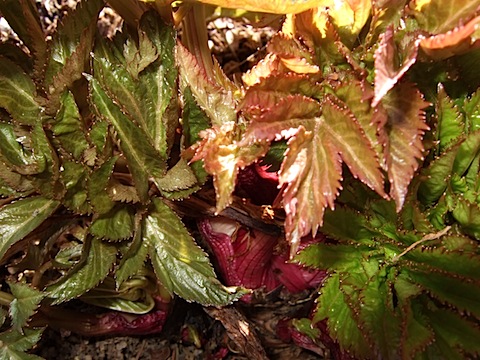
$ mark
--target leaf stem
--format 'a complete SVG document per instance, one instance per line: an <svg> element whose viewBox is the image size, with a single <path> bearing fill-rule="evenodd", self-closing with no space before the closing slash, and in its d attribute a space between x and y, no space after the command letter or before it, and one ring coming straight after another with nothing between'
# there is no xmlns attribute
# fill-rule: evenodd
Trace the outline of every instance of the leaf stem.
<svg viewBox="0 0 480 360"><path fill-rule="evenodd" d="M205 5L194 3L190 10L186 15L183 22L183 28L182 41L189 51L197 58L198 64L205 72L208 78L212 79L214 77L213 70L213 64L212 55L208 46L208 36L206 24L206 20Z"/></svg>
<svg viewBox="0 0 480 360"><path fill-rule="evenodd" d="M419 245L424 242L437 239L446 234L451 228L451 226L447 226L442 230L436 233L427 234L421 239L415 242L408 247L401 253L393 258L392 261L393 263L397 262L400 258Z"/></svg>

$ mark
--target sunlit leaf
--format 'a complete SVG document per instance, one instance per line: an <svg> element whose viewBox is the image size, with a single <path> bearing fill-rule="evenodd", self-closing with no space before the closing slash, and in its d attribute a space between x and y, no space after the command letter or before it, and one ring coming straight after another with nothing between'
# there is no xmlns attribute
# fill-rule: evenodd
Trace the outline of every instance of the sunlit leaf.
<svg viewBox="0 0 480 360"><path fill-rule="evenodd" d="M235 104L233 94L228 92L208 77L204 70L198 65L195 57L178 41L176 49L176 59L179 70L180 78L184 87L189 86L197 103L205 112L214 126L221 126L226 123L236 120Z"/></svg>
<svg viewBox="0 0 480 360"><path fill-rule="evenodd" d="M294 119L285 121L285 125L290 126L301 125L300 129L290 141L279 176L280 185L286 186L283 192L283 202L287 215L285 226L287 237L292 243L292 254L296 251L296 247L301 237L311 232L315 234L323 222L324 211L327 206L333 209L335 200L341 188L342 172L341 162L345 162L354 176L358 178L380 194L384 195L382 174L379 169L379 164L374 152L353 115L339 108L330 101L325 101L322 110L324 115L308 119ZM254 123L252 132L264 132L272 124ZM280 121L276 130L270 130L272 135L278 133L282 125ZM304 125L308 129L301 129Z"/></svg>
<svg viewBox="0 0 480 360"><path fill-rule="evenodd" d="M106 277L111 270L116 258L117 248L97 238L93 238L87 245L84 245L83 251L87 252L85 262L79 267L73 267L71 271L57 281L46 289L47 296L53 299L53 304L59 304L78 297L94 287Z"/></svg>
<svg viewBox="0 0 480 360"><path fill-rule="evenodd" d="M0 257L1 259L10 246L22 239L27 235L34 230L58 208L60 202L39 196L35 196L18 200L9 204L3 205L0 209Z"/></svg>
<svg viewBox="0 0 480 360"><path fill-rule="evenodd" d="M249 0L187 0L187 2L197 2L212 5L228 8L239 9L243 9L249 11L281 14L301 12L301 11L318 6L318 1L310 0L305 0L301 1L297 0L274 0L267 2L261 3L257 1ZM168 4L174 1L172 0L162 0L161 2ZM155 0L141 0L147 2L151 2Z"/></svg>
<svg viewBox="0 0 480 360"><path fill-rule="evenodd" d="M228 304L242 296L243 292L238 288L226 288L217 279L207 256L195 243L193 239L175 213L159 199L154 199L150 214L145 218L143 226L143 237L150 247L149 254L156 274L165 288L188 301L195 301L205 305L215 305L219 306Z"/></svg>
<svg viewBox="0 0 480 360"><path fill-rule="evenodd" d="M34 314L45 295L41 292L25 284L13 282L9 282L9 286L12 293L15 298L10 304L9 312L12 319L12 323L13 327L16 331L20 331L25 326L32 315Z"/></svg>
<svg viewBox="0 0 480 360"><path fill-rule="evenodd" d="M230 204L232 200L231 196L235 186L236 179L239 169L244 168L263 156L268 150L266 144L260 142L246 145L239 142L235 141L235 132L236 128L234 123L226 123L220 128L214 128L205 130L201 135L204 139L193 148L195 152L192 161L203 160L205 169L209 174L213 175L215 190L216 190L217 204L216 208L218 213Z"/></svg>
<svg viewBox="0 0 480 360"><path fill-rule="evenodd" d="M422 50L432 58L437 60L451 57L455 55L462 54L477 48L480 47L480 42L477 40L478 36L476 32L480 21L480 17L476 17L463 26L463 24L448 32L443 34L438 34L422 39L420 43Z"/></svg>
<svg viewBox="0 0 480 360"><path fill-rule="evenodd" d="M434 34L443 33L451 30L462 22L468 21L479 7L480 3L478 0L416 0L411 3L411 7L414 15L422 29Z"/></svg>

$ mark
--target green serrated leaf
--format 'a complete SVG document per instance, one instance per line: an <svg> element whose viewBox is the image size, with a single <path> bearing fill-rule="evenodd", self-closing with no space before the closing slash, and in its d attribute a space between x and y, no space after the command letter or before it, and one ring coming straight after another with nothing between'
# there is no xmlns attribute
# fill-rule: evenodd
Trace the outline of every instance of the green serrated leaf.
<svg viewBox="0 0 480 360"><path fill-rule="evenodd" d="M149 246L149 253L156 275L168 291L177 294L188 301L195 301L205 305L223 306L241 297L245 292L238 288L228 288L222 285L217 279L207 256L195 243L193 239L175 213L159 199L155 198L153 201L151 211L143 221L143 239Z"/></svg>
<svg viewBox="0 0 480 360"><path fill-rule="evenodd" d="M117 156L111 158L104 163L97 169L93 171L88 179L87 186L88 195L90 203L97 214L104 214L108 212L113 208L115 204L108 194L107 189L115 164L119 157Z"/></svg>
<svg viewBox="0 0 480 360"><path fill-rule="evenodd" d="M47 46L44 32L38 11L34 0L4 0L0 2L0 11L8 23L23 42L30 50L35 59L35 68L37 73L40 73L41 68L45 62L47 50Z"/></svg>
<svg viewBox="0 0 480 360"><path fill-rule="evenodd" d="M19 331L25 326L32 315L34 314L40 303L45 296L42 292L35 289L25 284L12 282L8 282L12 294L15 298L10 304L9 312L12 320L12 326L14 330Z"/></svg>
<svg viewBox="0 0 480 360"><path fill-rule="evenodd" d="M446 342L451 349L455 349L462 358L468 358L465 354L480 356L480 347L478 343L478 340L480 336L480 330L478 327L478 323L474 323L462 317L458 314L446 309L440 309L430 314L430 323L439 338Z"/></svg>
<svg viewBox="0 0 480 360"><path fill-rule="evenodd" d="M418 190L418 197L421 202L427 205L437 201L447 188L447 181L451 175L453 164L458 150L459 144L454 147L450 147L447 152L434 160L428 167L423 169L421 181Z"/></svg>
<svg viewBox="0 0 480 360"><path fill-rule="evenodd" d="M393 297L391 283L383 277L379 275L366 284L360 295L360 304L357 305L359 321L361 322L363 331L369 339L369 343L375 344L373 350L375 356L384 359L398 359L401 339L400 327L402 320L397 312L394 311Z"/></svg>
<svg viewBox="0 0 480 360"><path fill-rule="evenodd" d="M47 287L46 292L47 296L53 299L53 304L56 305L73 299L79 297L93 288L109 274L116 259L117 248L97 238L93 238L89 245L84 245L83 251L87 252L85 262L78 267L73 267L71 271L61 278L55 283Z"/></svg>
<svg viewBox="0 0 480 360"><path fill-rule="evenodd" d="M370 349L365 340L362 333L359 328L352 311L348 304L348 300L340 288L340 275L334 274L325 282L320 290L320 295L318 299L313 319L314 323L327 319L327 324L329 332L333 339L339 342L341 348L350 352L357 356L366 358L370 357L371 353Z"/></svg>
<svg viewBox="0 0 480 360"><path fill-rule="evenodd" d="M465 112L465 116L467 125L467 129L471 132L475 131L480 130L480 90L477 90L470 98L466 100L463 109Z"/></svg>
<svg viewBox="0 0 480 360"><path fill-rule="evenodd" d="M422 264L429 267L433 267L437 270L460 275L466 278L480 280L480 258L475 249L469 248L474 244L469 244L466 238L460 238L457 236L446 235L441 238L441 243L425 248L421 246L405 254L404 258L408 260L414 261L415 267L418 267ZM463 239L465 242L459 244Z"/></svg>
<svg viewBox="0 0 480 360"><path fill-rule="evenodd" d="M436 107L436 111L438 118L438 131L439 149L441 153L446 149L448 145L457 140L463 135L465 126L463 122L463 118L459 110L448 96L442 86L440 86Z"/></svg>
<svg viewBox="0 0 480 360"><path fill-rule="evenodd" d="M188 164L186 160L180 159L166 174L165 176L155 182L161 192L171 192L179 190L185 190L197 185L197 179L191 168Z"/></svg>
<svg viewBox="0 0 480 360"><path fill-rule="evenodd" d="M137 229L135 233L133 241L129 245L127 249L124 253L122 257L121 261L118 267L115 272L115 279L117 288L126 280L130 277L134 275L144 267L146 262L149 250L149 246L146 242L142 241L142 234L140 229Z"/></svg>
<svg viewBox="0 0 480 360"><path fill-rule="evenodd" d="M45 165L42 158L37 158L29 151L22 146L21 142L18 141L19 137L15 131L15 126L11 124L0 123L0 157L11 169L20 174L26 175L39 173L43 171Z"/></svg>
<svg viewBox="0 0 480 360"><path fill-rule="evenodd" d="M109 126L108 122L97 118L90 130L89 137L96 149L97 154L97 158L103 158L99 155L106 155L109 159L111 156L111 141L110 136Z"/></svg>
<svg viewBox="0 0 480 360"><path fill-rule="evenodd" d="M159 55L156 47L153 43L147 36L145 32L140 30L138 33L139 38L138 40L139 44L138 49L135 43L132 39L128 39L124 46L124 53L126 66L127 70L131 75L134 79L138 79L139 74L152 63L157 59Z"/></svg>
<svg viewBox="0 0 480 360"><path fill-rule="evenodd" d="M182 117L183 135L185 139L185 146L187 147L191 146L201 139L200 132L210 127L210 121L204 111L197 105L189 87L188 86L183 89L183 100L184 104ZM203 161L199 160L190 165L197 178L200 185L203 184L207 178L207 174L203 166Z"/></svg>
<svg viewBox="0 0 480 360"><path fill-rule="evenodd" d="M437 272L430 271L428 272L405 269L406 274L410 277L411 281L419 284L429 291L432 296L455 307L460 311L468 311L478 318L480 318L480 302L477 301L480 297L480 286L476 283L470 283L462 279L458 276L450 276Z"/></svg>
<svg viewBox="0 0 480 360"><path fill-rule="evenodd" d="M328 269L334 271L346 272L360 268L365 252L368 252L371 248L364 246L355 247L357 246L348 245L317 243L319 244L313 244L307 247L294 257L294 261L306 266L321 269Z"/></svg>
<svg viewBox="0 0 480 360"><path fill-rule="evenodd" d="M41 329L24 329L24 333L12 330L6 332L0 333L0 342L3 346L0 346L0 360L42 360L42 358L38 356L26 353L30 349L37 343L38 343L44 330L43 328Z"/></svg>
<svg viewBox="0 0 480 360"><path fill-rule="evenodd" d="M23 70L10 60L0 56L0 87L2 90L0 96L0 107L6 109L11 115L14 121L26 125L33 125L41 122L42 116L42 109L36 99L36 90L34 82L23 71Z"/></svg>
<svg viewBox="0 0 480 360"><path fill-rule="evenodd" d="M403 316L404 320L402 326L401 357L405 359L409 359L414 358L416 354L421 353L427 345L434 342L435 334L428 323L426 322L424 314L418 313L415 308L411 308L409 302L402 310L404 312Z"/></svg>
<svg viewBox="0 0 480 360"><path fill-rule="evenodd" d="M87 1L83 0L78 3L74 11L72 11L65 17L57 30L49 47L50 57L46 67L45 80L47 86L51 86L50 93L56 93L59 97L66 86L73 84L74 81L80 79L89 58L96 26L97 16L104 4L102 0L91 0Z"/></svg>
<svg viewBox="0 0 480 360"><path fill-rule="evenodd" d="M73 95L70 91L67 91L62 94L60 109L56 115L54 124L52 126L52 130L58 140L65 151L72 155L74 159L78 161L82 160L84 151L90 147L84 135L85 131L83 122Z"/></svg>
<svg viewBox="0 0 480 360"><path fill-rule="evenodd" d="M480 241L480 207L478 204L469 202L469 201L462 197L461 196L452 212L452 214L455 219L461 226L462 231L467 234L471 235Z"/></svg>
<svg viewBox="0 0 480 360"><path fill-rule="evenodd" d="M43 159L45 163L45 167L43 171L31 179L33 183L39 191L41 193L47 197L57 198L61 198L65 191L64 185L60 180L60 171L59 160L55 151L44 129L40 123L34 126L31 132L31 137L33 154L36 158Z"/></svg>
<svg viewBox="0 0 480 360"><path fill-rule="evenodd" d="M161 178L165 169L165 164L163 159L148 141L138 141L138 139L145 139L146 135L144 131L138 127L124 114L120 110L106 94L96 79L89 77L90 86L92 94L92 102L96 109L98 116L104 119L112 124L117 132L120 143L120 147L128 162L129 168L132 174L134 183L141 201L148 202L149 177Z"/></svg>
<svg viewBox="0 0 480 360"><path fill-rule="evenodd" d="M54 212L59 207L59 202L54 200L38 196L21 199L2 206L0 209L0 260L11 245L22 239L27 235L34 230Z"/></svg>
<svg viewBox="0 0 480 360"><path fill-rule="evenodd" d="M86 187L88 175L89 172L85 165L76 162L64 160L62 164L61 173L61 179L65 185L66 191L63 201L63 205L79 214L85 214L91 212L91 207L87 200L87 191Z"/></svg>
<svg viewBox="0 0 480 360"><path fill-rule="evenodd" d="M134 213L132 207L128 205L119 204L112 208L109 212L105 213L94 219L89 229L90 233L98 238L115 241L127 239L133 235L134 227Z"/></svg>
<svg viewBox="0 0 480 360"><path fill-rule="evenodd" d="M472 133L463 141L458 150L457 155L453 164L452 168L452 172L462 176L468 169L480 151L480 130Z"/></svg>

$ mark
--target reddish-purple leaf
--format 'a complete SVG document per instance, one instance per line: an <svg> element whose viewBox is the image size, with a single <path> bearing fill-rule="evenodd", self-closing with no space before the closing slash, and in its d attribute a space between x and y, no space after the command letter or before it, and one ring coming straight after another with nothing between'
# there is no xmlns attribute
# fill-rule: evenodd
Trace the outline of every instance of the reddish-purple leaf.
<svg viewBox="0 0 480 360"><path fill-rule="evenodd" d="M425 109L429 104L423 98L422 94L411 83L402 83L396 87L386 96L382 102L383 111L387 118L387 123L383 130L382 138L385 140L385 159L389 180L391 184L390 195L395 201L398 212L401 210L407 193L408 187L413 176L419 165L418 160L423 159L423 146L422 139L425 131L429 130L425 117Z"/></svg>
<svg viewBox="0 0 480 360"><path fill-rule="evenodd" d="M375 95L372 104L375 108L381 100L395 85L415 62L417 57L418 50L420 39L412 39L404 49L400 48L395 44L393 27L389 26L386 30L380 37L380 43L375 53ZM401 61L400 65L397 64Z"/></svg>

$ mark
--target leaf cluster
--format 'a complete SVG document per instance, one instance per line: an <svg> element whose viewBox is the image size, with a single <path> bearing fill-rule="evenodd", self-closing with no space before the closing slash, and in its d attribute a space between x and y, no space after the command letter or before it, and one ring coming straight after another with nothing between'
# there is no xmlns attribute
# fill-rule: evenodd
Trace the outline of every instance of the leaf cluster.
<svg viewBox="0 0 480 360"><path fill-rule="evenodd" d="M167 200L181 200L196 192L205 181L203 169L189 164L178 155L184 147L177 134L183 109L179 100L176 52L176 30L152 10L144 12L135 27L126 26L111 39L102 38L97 29L98 14L105 5L101 0L80 1L75 10L68 14L50 40L46 38L34 1L0 1L0 11L26 47L13 50L7 43L0 45L0 204L0 256L2 264L15 271L10 280L12 299L8 295L2 303L10 309L12 332L3 333L6 343L11 342L11 351L26 351L28 346L17 344L16 334L26 331L25 341L40 334L39 330L24 330L36 310L58 305L77 298L110 309L137 314L147 313L155 306L154 298L161 297L167 302L173 294L206 305L225 305L239 298L245 292L238 288L226 288L217 279L207 254L199 247ZM184 119L194 121L196 114L187 101ZM35 301L23 294L30 291L38 295ZM14 278L23 278L23 283L17 283Z"/></svg>

